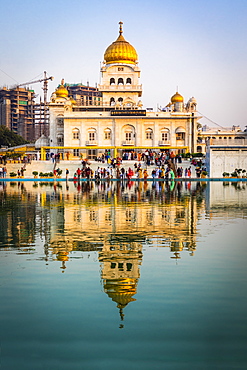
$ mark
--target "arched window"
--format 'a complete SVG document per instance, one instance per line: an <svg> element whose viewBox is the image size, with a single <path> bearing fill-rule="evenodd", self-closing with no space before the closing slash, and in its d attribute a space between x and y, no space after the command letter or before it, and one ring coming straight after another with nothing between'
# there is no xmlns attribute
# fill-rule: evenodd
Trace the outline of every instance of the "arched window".
<svg viewBox="0 0 247 370"><path fill-rule="evenodd" d="M119 97L121 98L118 98L118 102L123 103L123 98Z"/></svg>
<svg viewBox="0 0 247 370"><path fill-rule="evenodd" d="M182 127L178 127L176 130L176 140L185 140L185 129Z"/></svg>
<svg viewBox="0 0 247 370"><path fill-rule="evenodd" d="M161 131L161 141L164 142L168 142L169 140L169 129L165 128L164 127Z"/></svg>
<svg viewBox="0 0 247 370"><path fill-rule="evenodd" d="M111 129L107 128L104 130L104 134L105 140L110 140L111 138Z"/></svg>
<svg viewBox="0 0 247 370"><path fill-rule="evenodd" d="M110 85L111 85L115 84L115 80L116 79L112 78L110 80Z"/></svg>
<svg viewBox="0 0 247 370"><path fill-rule="evenodd" d="M127 84L131 84L131 78L127 78L126 83Z"/></svg>
<svg viewBox="0 0 247 370"><path fill-rule="evenodd" d="M151 128L147 128L145 131L147 141L149 139L153 139L153 130Z"/></svg>
<svg viewBox="0 0 247 370"><path fill-rule="evenodd" d="M79 136L80 132L78 128L74 128L72 131L73 139L79 139Z"/></svg>
<svg viewBox="0 0 247 370"><path fill-rule="evenodd" d="M110 105L113 106L115 105L115 99L112 97L110 100Z"/></svg>
<svg viewBox="0 0 247 370"><path fill-rule="evenodd" d="M96 129L92 128L88 129L88 140L91 141L95 141L96 139Z"/></svg>
<svg viewBox="0 0 247 370"><path fill-rule="evenodd" d="M119 78L118 81L118 85L122 84L123 86L124 83L123 78Z"/></svg>
<svg viewBox="0 0 247 370"><path fill-rule="evenodd" d="M57 143L59 146L63 146L64 140L62 133L61 135L60 133L57 137Z"/></svg>
<svg viewBox="0 0 247 370"><path fill-rule="evenodd" d="M135 131L133 126L129 125L125 125L127 126L124 126L123 131L124 129L124 134L126 143L129 143L134 140L135 135Z"/></svg>
<svg viewBox="0 0 247 370"><path fill-rule="evenodd" d="M63 128L62 127L64 126L64 122L63 118L58 117L57 120L57 127Z"/></svg>

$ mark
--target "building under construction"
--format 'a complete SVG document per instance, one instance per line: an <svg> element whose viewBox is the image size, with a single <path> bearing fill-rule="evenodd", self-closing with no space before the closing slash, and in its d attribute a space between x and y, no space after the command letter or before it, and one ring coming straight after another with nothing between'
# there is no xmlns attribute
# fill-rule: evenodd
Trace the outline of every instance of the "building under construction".
<svg viewBox="0 0 247 370"><path fill-rule="evenodd" d="M6 87L0 88L0 124L5 126L12 131L23 137L26 141L34 142L43 134L49 137L49 113L47 103L48 80L53 80L52 76L48 77L45 71L44 73L44 78L38 80L20 84L9 89ZM28 88L27 85L38 83L43 82L44 100L37 103L35 101L36 96L33 90Z"/></svg>
<svg viewBox="0 0 247 370"><path fill-rule="evenodd" d="M89 84L85 85L79 83L77 84L67 84L63 85L67 88L69 95L69 97L73 99L75 102L77 106L98 106L102 105L102 94L98 89L97 87L90 87Z"/></svg>
<svg viewBox="0 0 247 370"><path fill-rule="evenodd" d="M0 91L0 124L6 126L10 130L21 136L26 140L33 141L35 134L34 115L35 117L34 109L35 101L34 103L35 95L34 90L29 89L20 87L16 87L11 89L4 87Z"/></svg>

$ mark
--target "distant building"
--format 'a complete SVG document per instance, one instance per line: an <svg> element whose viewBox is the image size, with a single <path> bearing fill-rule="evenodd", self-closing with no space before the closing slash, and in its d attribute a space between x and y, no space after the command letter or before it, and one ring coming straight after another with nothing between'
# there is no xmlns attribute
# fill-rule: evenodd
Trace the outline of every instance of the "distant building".
<svg viewBox="0 0 247 370"><path fill-rule="evenodd" d="M20 87L18 88L9 89L5 87L0 90L0 125L5 126L12 131L21 136L26 140L33 141L35 136L34 113L34 100L35 96L34 92L35 91Z"/></svg>
<svg viewBox="0 0 247 370"><path fill-rule="evenodd" d="M240 142L239 140L247 138L247 134L246 130L244 131L241 130L240 126L232 126L232 128L222 128L224 127L216 128L211 128L205 125L198 131L197 147L196 152L200 152L205 154L207 150L207 145L210 141L216 143L216 140L219 145L225 145L230 146L235 143Z"/></svg>
<svg viewBox="0 0 247 370"><path fill-rule="evenodd" d="M141 71L138 65L138 56L135 48L123 38L122 23L120 22L119 37L105 50L103 63L101 67L101 81L97 88L93 88L79 84L75 85L64 84L64 80L52 95L49 105L50 117L50 146L61 147L61 151L71 149L72 157L77 157L84 152L87 157L94 157L107 150L113 150L121 155L124 151L152 149L172 151L176 153L195 152L197 143L197 124L199 117L196 110L197 102L193 96L186 104L182 95L177 92L172 96L170 101L165 108L154 111L144 108L141 100L142 94L142 86L139 81Z"/></svg>
<svg viewBox="0 0 247 370"><path fill-rule="evenodd" d="M224 172L231 174L235 172L235 169L239 169L247 171L247 135L238 137L230 139L211 139L207 141L206 161L205 162L209 177L215 178L222 177Z"/></svg>
<svg viewBox="0 0 247 370"><path fill-rule="evenodd" d="M82 84L64 84L65 88L68 90L69 96L69 97L73 99L74 103L78 106L101 106L102 104L102 93L100 92L99 91L97 87L90 87L89 84L86 86Z"/></svg>

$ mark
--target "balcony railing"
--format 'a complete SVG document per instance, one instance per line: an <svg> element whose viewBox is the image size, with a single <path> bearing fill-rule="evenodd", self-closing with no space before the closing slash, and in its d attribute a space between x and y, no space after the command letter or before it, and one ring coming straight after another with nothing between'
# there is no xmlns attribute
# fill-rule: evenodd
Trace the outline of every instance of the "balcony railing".
<svg viewBox="0 0 247 370"><path fill-rule="evenodd" d="M237 138L235 139L210 139L206 141L207 144L212 145L232 146L246 146L247 144L247 138L241 138L237 139Z"/></svg>
<svg viewBox="0 0 247 370"><path fill-rule="evenodd" d="M176 138L176 145L179 146L184 146L185 142L185 140L183 139Z"/></svg>
<svg viewBox="0 0 247 370"><path fill-rule="evenodd" d="M99 92L100 91L119 91L127 90L132 91L141 91L142 89L142 85L130 85L132 84L118 85L113 84L111 85L98 85Z"/></svg>
<svg viewBox="0 0 247 370"><path fill-rule="evenodd" d="M125 146L134 146L135 145L135 141L133 140L130 140L126 141L122 141L122 145Z"/></svg>
<svg viewBox="0 0 247 370"><path fill-rule="evenodd" d="M161 146L165 145L164 146L170 145L170 141L166 140L160 140L162 141L158 141L158 145Z"/></svg>
<svg viewBox="0 0 247 370"><path fill-rule="evenodd" d="M86 141L85 145L88 146L97 146L98 145L98 141L94 140L90 140L92 141Z"/></svg>

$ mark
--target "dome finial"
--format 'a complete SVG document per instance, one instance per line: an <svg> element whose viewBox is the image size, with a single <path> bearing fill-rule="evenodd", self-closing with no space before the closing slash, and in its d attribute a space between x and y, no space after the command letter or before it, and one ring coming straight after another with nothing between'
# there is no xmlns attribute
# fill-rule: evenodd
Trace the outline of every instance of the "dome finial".
<svg viewBox="0 0 247 370"><path fill-rule="evenodd" d="M119 35L122 35L123 32L122 29L123 22L121 20L119 23L120 27L119 28Z"/></svg>

